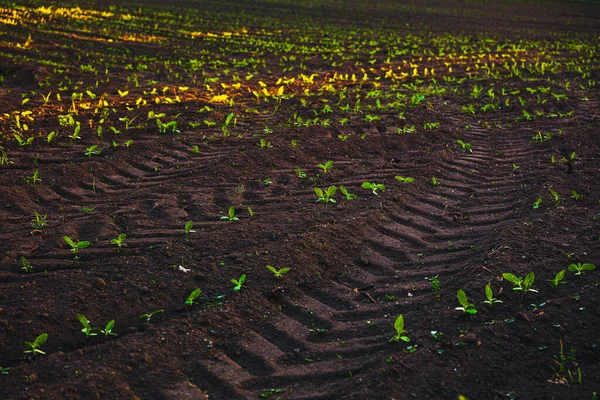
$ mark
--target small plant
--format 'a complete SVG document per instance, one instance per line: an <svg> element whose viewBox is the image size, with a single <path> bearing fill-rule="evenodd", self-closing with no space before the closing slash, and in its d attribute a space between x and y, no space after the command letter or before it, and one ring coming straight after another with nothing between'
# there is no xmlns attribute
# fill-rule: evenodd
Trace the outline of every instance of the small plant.
<svg viewBox="0 0 600 400"><path fill-rule="evenodd" d="M235 291L239 291L243 286L243 282L244 283L246 279L246 275L244 274L243 274L237 279L231 279L231 281L230 281L234 286L233 290Z"/></svg>
<svg viewBox="0 0 600 400"><path fill-rule="evenodd" d="M86 247L90 246L90 241L78 241L76 244L70 237L66 236L63 236L63 238L64 242L68 244L71 248L72 253L77 253L79 249L88 248Z"/></svg>
<svg viewBox="0 0 600 400"><path fill-rule="evenodd" d="M342 185L340 185L339 188L342 193L343 194L345 195L347 200L353 200L357 198L358 196L355 194L349 193L347 189Z"/></svg>
<svg viewBox="0 0 600 400"><path fill-rule="evenodd" d="M197 299L201 292L201 289L199 288L194 289L187 298L185 302L186 305L190 305L190 306L198 302L195 302L196 298ZM149 319L149 317L153 314L149 314L151 315L147 318Z"/></svg>
<svg viewBox="0 0 600 400"><path fill-rule="evenodd" d="M80 322L84 327L81 331L85 333L86 337L93 336L97 336L97 335L100 330L99 328L94 328L92 327L90 322L86 317L81 314L77 314L77 317Z"/></svg>
<svg viewBox="0 0 600 400"><path fill-rule="evenodd" d="M8 375L9 373L9 369L11 368L5 367L1 367L0 365L0 375Z"/></svg>
<svg viewBox="0 0 600 400"><path fill-rule="evenodd" d="M382 184L373 183L369 182L365 182L363 183L362 183L361 187L365 189L370 189L374 195L378 195L377 190L381 190L382 191L386 189L386 187Z"/></svg>
<svg viewBox="0 0 600 400"><path fill-rule="evenodd" d="M410 183L414 182L414 178L410 177L395 176L395 179L401 182L402 183L407 184L405 183Z"/></svg>
<svg viewBox="0 0 600 400"><path fill-rule="evenodd" d="M266 268L274 274L275 278L279 278L283 277L284 274L290 271L290 268L282 268L278 270L272 266L270 265L266 265Z"/></svg>
<svg viewBox="0 0 600 400"><path fill-rule="evenodd" d="M164 312L164 310L162 309L147 313L143 314L138 318L145 319L146 319L146 322L150 322L152 316L156 314ZM187 302L186 300L186 304L188 304ZM189 297L188 298L189 300Z"/></svg>
<svg viewBox="0 0 600 400"><path fill-rule="evenodd" d="M433 277L427 277L424 279L428 281L431 283L431 287L433 292L438 292L440 289L440 282L438 278L439 275L437 275Z"/></svg>
<svg viewBox="0 0 600 400"><path fill-rule="evenodd" d="M503 303L502 301L497 299L493 297L493 292L491 287L489 283L485 286L485 290L486 300L483 302L490 305L490 307L493 307L493 304L499 303Z"/></svg>
<svg viewBox="0 0 600 400"><path fill-rule="evenodd" d="M239 218L235 216L235 210L234 206L230 206L228 210L228 215L220 218L222 220L234 221L238 221L239 219Z"/></svg>
<svg viewBox="0 0 600 400"><path fill-rule="evenodd" d="M568 266L569 271L575 273L575 275L580 275L584 274L584 271L591 271L596 269L595 265L588 263L583 264L579 263L575 264L573 263Z"/></svg>
<svg viewBox="0 0 600 400"><path fill-rule="evenodd" d="M303 179L307 178L307 174L300 168L298 166L295 171L297 177Z"/></svg>
<svg viewBox="0 0 600 400"><path fill-rule="evenodd" d="M93 155L100 155L102 151L98 146L99 145L93 145L87 148L84 154L85 156L90 157Z"/></svg>
<svg viewBox="0 0 600 400"><path fill-rule="evenodd" d="M28 177L24 178L25 182L29 184L35 185L38 183L42 182L42 181L39 177L39 170L34 170L34 171L30 177Z"/></svg>
<svg viewBox="0 0 600 400"><path fill-rule="evenodd" d="M573 372L569 367L567 362L571 363L572 367L576 367L577 375L577 381L581 386L582 380L582 373L581 369L578 365L575 358L575 349L571 348L570 355L566 356L564 352L562 339L560 339L559 344L559 356L553 359L554 363L558 365L558 369L552 368L555 375L557 381L564 384L569 382L574 382L575 380ZM566 379L568 375L569 379Z"/></svg>
<svg viewBox="0 0 600 400"><path fill-rule="evenodd" d="M112 320L108 322L104 329L100 329L100 333L105 334L103 335L108 336L112 335L116 336L116 334L112 332L113 329L115 324L115 320Z"/></svg>
<svg viewBox="0 0 600 400"><path fill-rule="evenodd" d="M472 314L476 314L477 310L474 304L469 303L466 295L463 289L459 289L457 293L457 298L461 306L454 309L461 311L465 313Z"/></svg>
<svg viewBox="0 0 600 400"><path fill-rule="evenodd" d="M573 197L575 200L579 200L583 198L583 195L579 194L576 190L572 190L571 192Z"/></svg>
<svg viewBox="0 0 600 400"><path fill-rule="evenodd" d="M395 321L394 326L394 327L396 331L396 335L392 337L389 341L389 343L397 342L402 341L406 342L410 342L410 338L403 334L408 333L404 328L404 319L403 314L400 314Z"/></svg>
<svg viewBox="0 0 600 400"><path fill-rule="evenodd" d="M47 223L47 215L43 215L43 216L37 213L37 211L34 211L35 219L31 220L31 224L34 229L36 229L41 230Z"/></svg>
<svg viewBox="0 0 600 400"><path fill-rule="evenodd" d="M31 353L32 355L39 354L47 354L39 348L47 341L48 335L49 334L44 333L40 335L32 342L25 342L25 345L28 346L29 350L26 350L25 353Z"/></svg>
<svg viewBox="0 0 600 400"><path fill-rule="evenodd" d="M552 196L556 202L559 202L560 200L560 198L558 194L553 188L549 188L549 191Z"/></svg>
<svg viewBox="0 0 600 400"><path fill-rule="evenodd" d="M321 189L317 187L313 188L318 197L317 202L324 201L326 204L330 202L332 203L336 203L336 201L333 197L337 189L337 188L333 185L328 188L324 190Z"/></svg>
<svg viewBox="0 0 600 400"><path fill-rule="evenodd" d="M533 208L535 209L539 208L539 207L543 201L542 198L538 198L533 204Z"/></svg>
<svg viewBox="0 0 600 400"><path fill-rule="evenodd" d="M114 238L111 240L111 244L116 245L117 245L119 249L120 249L127 246L124 242L126 235L127 234L121 233L117 236L119 237Z"/></svg>
<svg viewBox="0 0 600 400"><path fill-rule="evenodd" d="M468 151L472 153L473 152L472 149L471 144L463 142L462 140L458 139L457 142L461 147L464 152Z"/></svg>
<svg viewBox="0 0 600 400"><path fill-rule="evenodd" d="M535 277L534 272L530 272L524 279L522 277L518 277L510 273L502 273L503 278L507 280L512 283L513 283L514 287L513 286L513 291L522 291L523 293L530 292L538 292L537 290L530 288L533 284Z"/></svg>
<svg viewBox="0 0 600 400"><path fill-rule="evenodd" d="M33 266L28 263L24 256L21 256L21 262L22 268L20 268L26 272L26 273L30 273L32 271L33 267Z"/></svg>
<svg viewBox="0 0 600 400"><path fill-rule="evenodd" d="M563 282L564 277L566 272L565 270L560 270L553 279L549 280L548 281L552 287L556 287L560 284L564 284L567 282Z"/></svg>
<svg viewBox="0 0 600 400"><path fill-rule="evenodd" d="M441 184L440 183L437 179L436 177L432 177L431 180L431 182L433 186L437 186Z"/></svg>
<svg viewBox="0 0 600 400"><path fill-rule="evenodd" d="M190 233L192 233L196 231L192 230L193 225L193 221L187 221L185 225L184 230L184 231L187 236Z"/></svg>
<svg viewBox="0 0 600 400"><path fill-rule="evenodd" d="M318 164L317 166L323 170L323 173L326 173L330 171L333 166L333 161L329 160L331 161L328 161L324 164Z"/></svg>

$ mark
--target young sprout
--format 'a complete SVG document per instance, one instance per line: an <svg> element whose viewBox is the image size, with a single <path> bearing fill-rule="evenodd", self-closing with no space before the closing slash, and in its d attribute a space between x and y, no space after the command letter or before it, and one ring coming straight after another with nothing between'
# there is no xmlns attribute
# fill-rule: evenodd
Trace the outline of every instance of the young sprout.
<svg viewBox="0 0 600 400"><path fill-rule="evenodd" d="M194 301L197 299L201 292L201 289L199 288L194 289L187 298L185 302L185 304L190 305L190 306L197 302ZM152 314L147 318L149 319Z"/></svg>
<svg viewBox="0 0 600 400"><path fill-rule="evenodd" d="M349 193L349 191L342 185L340 185L339 188L342 193L343 194L345 195L347 200L353 200L357 198L358 196L355 194Z"/></svg>
<svg viewBox="0 0 600 400"><path fill-rule="evenodd" d="M561 199L560 198L558 194L553 188L549 188L549 191L556 202L557 202Z"/></svg>
<svg viewBox="0 0 600 400"><path fill-rule="evenodd" d="M457 307L454 309L470 314L476 314L477 310L474 304L469 303L466 295L463 289L459 289L457 293L457 298L459 302L461 305L461 307Z"/></svg>
<svg viewBox="0 0 600 400"><path fill-rule="evenodd" d="M43 215L38 214L34 209L35 220L31 220L31 224L34 229L36 229L41 230L47 223L47 214L42 216Z"/></svg>
<svg viewBox="0 0 600 400"><path fill-rule="evenodd" d="M22 268L20 268L26 272L26 273L30 273L32 270L33 266L28 263L24 256L21 256L21 260Z"/></svg>
<svg viewBox="0 0 600 400"><path fill-rule="evenodd" d="M244 283L246 279L246 275L244 274L237 279L231 279L230 283L234 284L234 288L233 289L234 291L238 291L243 287L243 283Z"/></svg>
<svg viewBox="0 0 600 400"><path fill-rule="evenodd" d="M156 314L164 312L164 310L162 309L147 313L143 314L138 318L144 319L145 317L146 321L146 322L150 322L152 316ZM187 300L186 303L187 305ZM189 297L188 298L189 300Z"/></svg>
<svg viewBox="0 0 600 400"><path fill-rule="evenodd" d="M112 335L116 336L116 334L112 332L113 329L115 324L115 320L110 320L112 321L109 321L104 329L101 329L98 331L106 336Z"/></svg>
<svg viewBox="0 0 600 400"><path fill-rule="evenodd" d="M64 236L63 239L71 248L72 253L77 253L79 249L87 248L90 244L90 242L88 241L79 241L76 243L70 238L68 236Z"/></svg>
<svg viewBox="0 0 600 400"><path fill-rule="evenodd" d="M543 201L542 198L538 198L533 204L533 208L535 209L539 208L539 207Z"/></svg>
<svg viewBox="0 0 600 400"><path fill-rule="evenodd" d="M126 234L122 233L121 232L118 236L118 237L111 239L111 244L117 245L119 249L120 249L127 246L124 242L125 238L126 238Z"/></svg>
<svg viewBox="0 0 600 400"><path fill-rule="evenodd" d="M414 178L410 177L395 176L395 179L401 182L402 183L407 184L405 183L410 183L414 182Z"/></svg>
<svg viewBox="0 0 600 400"><path fill-rule="evenodd" d="M457 142L461 147L464 152L468 151L472 153L473 152L472 149L471 145L468 143L463 142L462 140L458 139Z"/></svg>
<svg viewBox="0 0 600 400"><path fill-rule="evenodd" d="M193 221L187 221L184 228L184 231L186 235L190 233L192 233L196 231L192 230L193 225Z"/></svg>
<svg viewBox="0 0 600 400"><path fill-rule="evenodd" d="M92 327L90 322L86 317L81 314L77 314L77 317L80 322L84 327L81 331L85 333L86 337L92 336L96 336L99 331L101 331L97 328Z"/></svg>
<svg viewBox="0 0 600 400"><path fill-rule="evenodd" d="M303 179L307 178L307 174L300 168L298 166L295 171L297 177Z"/></svg>
<svg viewBox="0 0 600 400"><path fill-rule="evenodd" d="M290 268L282 268L278 270L272 266L270 265L266 265L266 268L274 274L275 278L279 278L283 277L283 275L289 271L290 271Z"/></svg>
<svg viewBox="0 0 600 400"><path fill-rule="evenodd" d="M365 189L370 189L374 195L378 195L377 190L382 190L382 191L386 189L384 185L382 184L373 183L369 182L365 182L363 183L362 183L361 187Z"/></svg>
<svg viewBox="0 0 600 400"><path fill-rule="evenodd" d="M24 352L26 353L30 353L34 355L39 353L40 354L47 354L39 348L47 341L48 335L49 334L44 333L40 335L32 342L25 342L25 345L27 345L29 349Z"/></svg>
<svg viewBox="0 0 600 400"><path fill-rule="evenodd" d="M556 287L560 284L564 284L567 282L563 282L564 277L566 272L565 270L560 270L553 279L549 280L548 281L552 287Z"/></svg>
<svg viewBox="0 0 600 400"><path fill-rule="evenodd" d="M524 279L522 277L518 277L510 273L502 273L503 278L507 280L512 283L513 283L514 287L513 286L513 291L522 291L523 293L530 292L539 292L531 288L535 278L534 272L530 272Z"/></svg>
<svg viewBox="0 0 600 400"><path fill-rule="evenodd" d="M431 180L431 182L433 186L437 186L441 184L440 183L437 179L436 177L432 177Z"/></svg>
<svg viewBox="0 0 600 400"><path fill-rule="evenodd" d="M579 200L583 198L583 195L579 194L576 190L572 190L571 193L572 193L572 197L576 200Z"/></svg>
<svg viewBox="0 0 600 400"><path fill-rule="evenodd" d="M333 161L329 160L324 164L318 164L318 167L322 169L323 171L323 173L327 173L333 166Z"/></svg>
<svg viewBox="0 0 600 400"><path fill-rule="evenodd" d="M583 264L579 263L575 264L570 264L568 267L569 271L575 273L575 275L580 275L584 274L584 271L591 271L595 269L595 265L588 263Z"/></svg>
<svg viewBox="0 0 600 400"><path fill-rule="evenodd" d="M221 220L238 221L239 219L239 218L235 216L235 210L234 206L230 206L228 210L228 216L224 216L220 218Z"/></svg>
<svg viewBox="0 0 600 400"><path fill-rule="evenodd" d="M394 327L396 331L396 335L392 337L389 341L389 343L397 342L402 341L406 342L410 342L410 338L403 334L408 333L404 328L404 321L403 314L400 314L395 321L394 326Z"/></svg>
<svg viewBox="0 0 600 400"><path fill-rule="evenodd" d="M490 305L491 308L495 303L503 303L502 301L497 299L493 297L493 292L489 283L488 283L485 288L485 293L487 300L486 300L483 302Z"/></svg>
<svg viewBox="0 0 600 400"><path fill-rule="evenodd" d="M336 200L332 198L334 195L337 189L335 186L330 186L330 187L324 190L321 189L317 187L313 188L318 197L317 202L324 201L326 204L330 202L332 203L336 203Z"/></svg>

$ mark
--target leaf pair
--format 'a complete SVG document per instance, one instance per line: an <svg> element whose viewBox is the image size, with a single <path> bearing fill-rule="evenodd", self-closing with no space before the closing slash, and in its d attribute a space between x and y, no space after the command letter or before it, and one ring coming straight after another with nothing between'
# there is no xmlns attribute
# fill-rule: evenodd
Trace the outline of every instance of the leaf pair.
<svg viewBox="0 0 600 400"><path fill-rule="evenodd" d="M396 335L392 337L389 341L390 343L395 342L403 341L408 343L409 341L410 343L410 338L408 336L404 335L404 333L408 333L404 328L404 321L403 314L400 314L395 321L394 326L394 327L396 331Z"/></svg>
<svg viewBox="0 0 600 400"><path fill-rule="evenodd" d="M332 203L336 203L336 200L332 198L336 192L337 188L333 185L328 188L324 190L321 189L317 187L313 188L318 197L317 202L324 201L326 204L330 202Z"/></svg>
<svg viewBox="0 0 600 400"><path fill-rule="evenodd" d="M539 292L536 290L531 288L535 279L535 275L534 272L530 272L524 279L522 277L518 277L510 273L502 273L503 278L514 284L513 291L522 291L523 293L530 292Z"/></svg>
<svg viewBox="0 0 600 400"><path fill-rule="evenodd" d="M279 278L283 276L286 273L290 271L290 268L282 268L278 270L272 266L270 265L266 265L266 268L274 274L275 278Z"/></svg>
<svg viewBox="0 0 600 400"><path fill-rule="evenodd" d="M365 182L360 186L365 189L370 189L374 195L378 195L377 190L381 190L382 191L386 189L385 185L381 184L373 183L369 182Z"/></svg>
<svg viewBox="0 0 600 400"><path fill-rule="evenodd" d="M88 241L79 241L76 243L69 237L64 235L63 239L71 248L72 253L77 253L79 249L87 248L90 244L90 242Z"/></svg>
<svg viewBox="0 0 600 400"><path fill-rule="evenodd" d="M230 283L234 284L234 288L233 289L234 291L238 291L243 287L243 283L244 283L246 279L246 275L244 274L237 279L231 279Z"/></svg>
<svg viewBox="0 0 600 400"><path fill-rule="evenodd" d="M477 310L474 304L469 303L466 295L463 289L459 289L457 293L457 298L459 302L461 305L461 307L457 307L454 309L470 314L476 314Z"/></svg>

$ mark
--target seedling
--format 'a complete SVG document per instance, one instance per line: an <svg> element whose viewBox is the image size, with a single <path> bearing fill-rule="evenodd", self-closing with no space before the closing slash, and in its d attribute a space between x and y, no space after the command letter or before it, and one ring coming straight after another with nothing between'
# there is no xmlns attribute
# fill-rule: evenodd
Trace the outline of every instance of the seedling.
<svg viewBox="0 0 600 400"><path fill-rule="evenodd" d="M126 238L126 234L122 233L120 233L117 238L113 238L111 241L111 244L117 245L119 249L120 249L127 246L124 242L125 238Z"/></svg>
<svg viewBox="0 0 600 400"><path fill-rule="evenodd" d="M0 365L0 375L8 375L9 373L9 369L11 368L5 367L1 367Z"/></svg>
<svg viewBox="0 0 600 400"><path fill-rule="evenodd" d="M246 279L246 275L244 274L237 279L231 279L230 283L234 284L234 288L233 289L234 291L238 291L243 287L243 283L244 283Z"/></svg>
<svg viewBox="0 0 600 400"><path fill-rule="evenodd" d="M103 335L108 336L112 335L116 336L116 334L112 332L112 328L113 329L115 324L115 320L112 320L108 322L105 328L100 330L100 333L105 334Z"/></svg>
<svg viewBox="0 0 600 400"><path fill-rule="evenodd" d="M596 269L595 265L588 263L583 264L579 263L575 264L570 264L568 267L569 271L575 273L575 275L580 275L584 274L584 271L591 271Z"/></svg>
<svg viewBox="0 0 600 400"><path fill-rule="evenodd" d="M562 281L564 278L566 271L564 270L560 270L553 279L549 280L548 281L552 287L556 287L560 284L564 284L567 282L562 282Z"/></svg>
<svg viewBox="0 0 600 400"><path fill-rule="evenodd" d="M468 151L472 153L472 149L471 144L463 142L462 140L458 139L457 142L461 147L464 152Z"/></svg>
<svg viewBox="0 0 600 400"><path fill-rule="evenodd" d="M90 322L86 317L81 314L77 314L77 317L80 322L84 327L81 331L85 333L86 337L93 336L97 336L98 332L100 332L100 328L93 328L90 323Z"/></svg>
<svg viewBox="0 0 600 400"><path fill-rule="evenodd" d="M539 207L543 201L542 198L538 198L533 204L533 208L535 209L539 208Z"/></svg>
<svg viewBox="0 0 600 400"><path fill-rule="evenodd" d="M579 200L583 198L583 195L579 194L576 190L572 190L571 192L573 197L575 200Z"/></svg>
<svg viewBox="0 0 600 400"><path fill-rule="evenodd" d="M188 235L190 233L192 233L196 231L192 230L193 225L193 221L189 221L187 222L186 223L184 229L185 234Z"/></svg>
<svg viewBox="0 0 600 400"><path fill-rule="evenodd" d="M138 318L144 319L145 317L146 321L146 322L150 322L152 316L156 314L164 312L164 310L162 309L147 313L143 314ZM186 304L188 304L187 302L186 300ZM189 300L189 297L188 298Z"/></svg>
<svg viewBox="0 0 600 400"><path fill-rule="evenodd" d="M239 218L235 216L235 210L234 206L230 206L228 210L228 216L224 216L220 218L221 220L238 221L239 219Z"/></svg>
<svg viewBox="0 0 600 400"><path fill-rule="evenodd" d="M512 283L513 283L514 287L513 286L513 291L522 291L523 293L530 292L539 292L531 288L535 278L534 272L530 272L524 279L522 277L518 277L510 273L502 273L503 278L507 280Z"/></svg>
<svg viewBox="0 0 600 400"><path fill-rule="evenodd" d="M307 178L307 174L301 169L300 168L296 168L295 172L297 177L303 179Z"/></svg>
<svg viewBox="0 0 600 400"><path fill-rule="evenodd" d="M21 260L22 268L20 268L26 272L26 273L30 273L32 271L33 267L33 266L28 263L24 256L21 256Z"/></svg>
<svg viewBox="0 0 600 400"><path fill-rule="evenodd" d="M556 202L559 202L560 198L558 194L553 188L549 188L549 191L552 196Z"/></svg>
<svg viewBox="0 0 600 400"><path fill-rule="evenodd" d="M24 178L24 179L26 183L34 185L41 182L42 181L39 177L39 170L35 170L30 177L28 177Z"/></svg>
<svg viewBox="0 0 600 400"><path fill-rule="evenodd" d="M201 293L201 289L199 288L194 289L187 298L185 302L185 304L190 305L190 306L196 303L195 301ZM148 317L148 321L152 314L157 313L155 312L149 315Z"/></svg>
<svg viewBox="0 0 600 400"><path fill-rule="evenodd" d="M457 293L457 298L461 306L454 309L461 311L465 313L472 314L476 314L477 310L474 304L469 303L466 295L463 289L459 289Z"/></svg>
<svg viewBox="0 0 600 400"><path fill-rule="evenodd" d="M324 164L318 164L318 167L322 169L324 174L325 173L326 173L330 171L330 170L333 166L333 161L329 160L331 161L328 161Z"/></svg>
<svg viewBox="0 0 600 400"><path fill-rule="evenodd" d="M100 155L101 153L101 149L97 146L99 145L93 145L89 147L87 147L85 152L85 156L89 157L93 155Z"/></svg>
<svg viewBox="0 0 600 400"><path fill-rule="evenodd" d="M355 194L349 193L347 189L342 185L340 185L339 188L342 193L343 194L345 195L347 200L353 200L357 198L358 196Z"/></svg>
<svg viewBox="0 0 600 400"><path fill-rule="evenodd" d="M272 266L270 265L266 265L266 268L274 274L275 278L279 278L283 277L284 274L290 271L290 268L282 268L278 270Z"/></svg>
<svg viewBox="0 0 600 400"><path fill-rule="evenodd" d="M365 189L370 189L374 195L378 195L377 190L381 190L382 191L386 189L386 187L382 184L373 183L369 182L365 182L363 183L362 183L361 187Z"/></svg>
<svg viewBox="0 0 600 400"><path fill-rule="evenodd" d="M32 342L25 342L25 345L28 346L29 350L26 350L25 353L31 353L32 355L39 354L47 354L39 348L47 341L48 335L49 334L44 333L40 335Z"/></svg>
<svg viewBox="0 0 600 400"><path fill-rule="evenodd" d="M72 253L77 253L79 249L87 248L90 244L90 242L88 241L79 241L76 243L70 238L67 236L63 236L63 238L64 242L68 244L71 248Z"/></svg>
<svg viewBox="0 0 600 400"><path fill-rule="evenodd" d="M577 367L577 381L581 386L582 380L582 373L581 369L578 365L575 358L575 349L571 347L571 355L565 356L564 352L562 339L560 339L559 344L560 348L558 357L554 356L553 362L558 365L558 369L552 368L558 382L563 383L568 383L568 381L574 382L575 380L573 375L573 371L568 366L567 360L569 361L573 367ZM567 375L570 378L567 381ZM566 370L566 373L563 377L563 375Z"/></svg>
<svg viewBox="0 0 600 400"><path fill-rule="evenodd" d="M326 204L330 202L332 203L336 203L336 200L332 198L334 195L337 189L335 186L331 186L325 190L323 190L317 187L313 188L318 197L317 202L324 201Z"/></svg>
<svg viewBox="0 0 600 400"><path fill-rule="evenodd" d="M402 183L407 184L405 183L410 183L414 182L414 178L410 177L395 176L395 179L401 182Z"/></svg>
<svg viewBox="0 0 600 400"><path fill-rule="evenodd" d="M437 179L436 177L432 177L431 180L431 182L433 186L437 186L441 184L440 183Z"/></svg>
<svg viewBox="0 0 600 400"><path fill-rule="evenodd" d="M485 293L487 300L484 301L484 303L489 304L491 308L492 306L493 308L493 304L499 303L503 303L502 301L497 299L493 297L493 292L489 283L488 283L485 288Z"/></svg>
<svg viewBox="0 0 600 400"><path fill-rule="evenodd" d="M47 218L46 220L47 215L43 215L43 216L37 213L37 211L34 211L35 219L31 220L31 224L34 229L42 229L47 223Z"/></svg>
<svg viewBox="0 0 600 400"><path fill-rule="evenodd" d="M394 326L394 327L396 331L396 335L392 337L389 341L389 343L397 342L402 341L406 342L410 342L410 338L403 334L408 333L404 328L404 319L403 314L400 314L395 321Z"/></svg>
<svg viewBox="0 0 600 400"><path fill-rule="evenodd" d="M426 277L425 280L427 280L431 283L431 287L433 292L438 292L440 289L440 282L438 278L439 275L437 275L433 277Z"/></svg>

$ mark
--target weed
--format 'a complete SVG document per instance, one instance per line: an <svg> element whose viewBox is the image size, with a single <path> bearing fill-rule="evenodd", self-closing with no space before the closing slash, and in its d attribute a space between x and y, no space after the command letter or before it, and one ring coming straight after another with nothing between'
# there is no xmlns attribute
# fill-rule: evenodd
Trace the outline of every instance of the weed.
<svg viewBox="0 0 600 400"><path fill-rule="evenodd" d="M395 321L394 326L394 327L396 331L396 335L392 337L389 341L389 343L402 341L406 342L410 342L410 338L403 334L408 333L404 328L404 319L403 314L400 314Z"/></svg>
<svg viewBox="0 0 600 400"><path fill-rule="evenodd" d="M571 347L571 354L567 355L564 354L564 351L562 339L559 339L559 353L558 357L554 356L553 362L559 367L555 369L554 366L552 369L555 375L556 380L560 383L575 382L574 373L572 372L577 371L577 381L581 386L582 382L582 373L581 369L577 363L575 357L575 349ZM576 368L576 370L572 370L571 368Z"/></svg>

